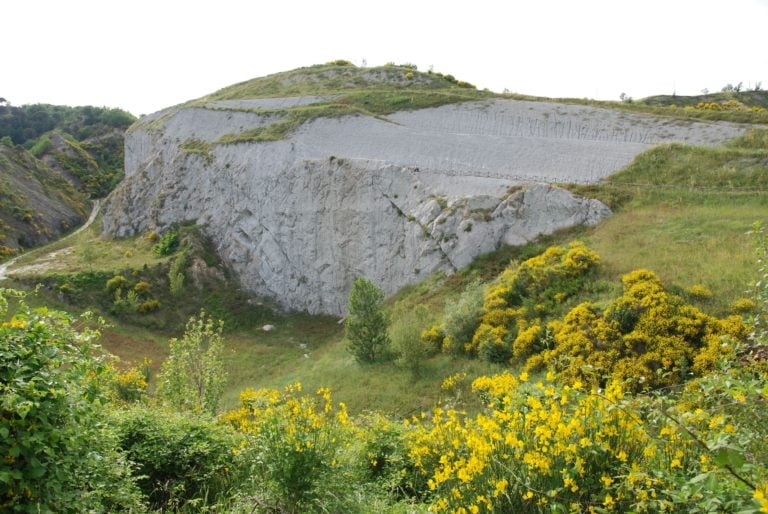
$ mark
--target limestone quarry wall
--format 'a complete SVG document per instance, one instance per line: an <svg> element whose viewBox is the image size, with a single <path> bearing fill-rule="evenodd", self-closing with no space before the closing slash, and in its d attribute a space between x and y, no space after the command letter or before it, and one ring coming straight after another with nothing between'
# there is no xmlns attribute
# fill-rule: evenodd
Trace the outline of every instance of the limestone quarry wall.
<svg viewBox="0 0 768 514"><path fill-rule="evenodd" d="M144 118L126 137L126 179L104 205L104 231L119 236L166 228L175 223L193 221L203 226L223 257L239 275L243 285L255 293L272 297L285 307L316 313L343 314L350 285L358 275L368 277L389 293L439 270L451 272L503 244L522 244L542 234L578 224L595 224L611 213L600 201L582 199L548 183L567 182L594 182L620 169L653 144L674 141L716 145L743 132L739 125L673 121L580 106L499 100L467 103L395 114L385 118L357 116L309 122L284 141L210 145L210 152L192 153L182 148L190 140L214 143L219 137L274 123L280 117L242 110L264 108L263 102L310 103L317 98L233 101L202 107L166 110Z"/></svg>

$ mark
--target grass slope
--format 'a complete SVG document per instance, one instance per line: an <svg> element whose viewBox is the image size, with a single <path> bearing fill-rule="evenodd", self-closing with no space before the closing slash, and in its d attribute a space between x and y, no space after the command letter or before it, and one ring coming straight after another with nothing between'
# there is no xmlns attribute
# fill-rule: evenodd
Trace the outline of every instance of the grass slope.
<svg viewBox="0 0 768 514"><path fill-rule="evenodd" d="M439 321L445 307L453 302L473 279L489 284L511 260L524 260L551 245L582 238L600 254L604 266L587 293L597 302L608 302L620 288L617 279L624 273L643 266L659 273L667 285L682 292L691 285L703 284L716 293L712 299L695 299L701 309L714 314L728 313L731 303L744 295L755 269L749 230L755 221L768 219L768 203L765 193L768 170L768 131L757 130L728 145L713 149L676 145L660 146L641 155L630 166L598 185L573 187L579 192L605 200L613 206L616 214L596 227L571 229L519 248L506 248L482 257L450 278L436 273L421 284L405 288L388 302L395 321L421 303L428 308L430 321ZM194 288L190 285L182 299L167 294L167 268L176 256L161 258L151 254L151 244L144 238L110 241L100 240L96 229L87 231L64 246L60 263L74 276L102 273L83 295L89 301L83 304L70 303L69 308L97 307L109 316L115 327L105 333L104 345L130 364L138 364L145 356L155 360L155 370L166 354L168 337L179 336L185 318L202 306L228 320L226 366L231 376L223 405L234 406L240 391L247 387L277 387L300 380L309 392L320 386L332 386L336 400L346 402L353 413L373 409L405 416L445 398L439 386L444 377L459 371L467 372L467 384L472 377L493 372L498 368L480 361L439 355L428 360L418 379L392 362L361 367L346 353L342 326L333 318L274 312L247 299L225 280ZM133 280L148 279L162 307L150 315L110 315L109 299L102 290L105 279L120 271ZM29 285L41 280L51 288L45 301L69 300L56 292L49 273L39 272L25 281ZM261 331L262 323L276 326L272 332ZM213 258L210 249L200 248L201 255ZM28 261L39 261L42 252L29 256Z"/></svg>
<svg viewBox="0 0 768 514"><path fill-rule="evenodd" d="M0 261L12 255L21 249L48 242L85 220L88 203L86 196L78 191L59 174L21 148L0 143Z"/></svg>

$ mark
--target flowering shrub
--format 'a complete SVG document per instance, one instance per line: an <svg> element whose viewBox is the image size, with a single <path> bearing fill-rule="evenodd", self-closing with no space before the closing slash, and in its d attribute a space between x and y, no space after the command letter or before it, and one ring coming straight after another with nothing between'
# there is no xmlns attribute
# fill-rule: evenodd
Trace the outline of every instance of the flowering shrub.
<svg viewBox="0 0 768 514"><path fill-rule="evenodd" d="M140 280L133 286L133 290L140 295L148 295L150 291L151 287L150 283L144 280Z"/></svg>
<svg viewBox="0 0 768 514"><path fill-rule="evenodd" d="M157 311L160 307L160 302L155 299L150 299L140 303L136 308L136 311L141 314L146 314Z"/></svg>
<svg viewBox="0 0 768 514"><path fill-rule="evenodd" d="M344 404L333 405L329 388L318 389L316 398L301 396L301 384L288 385L283 391L272 389L246 389L240 394L241 407L223 415L223 420L247 436L235 452L239 463L256 493L264 495L276 511L303 512L317 506L323 496L333 492L333 474L342 470L339 464L344 449L351 434L349 418Z"/></svg>
<svg viewBox="0 0 768 514"><path fill-rule="evenodd" d="M415 417L409 424L412 430L406 434L408 454L417 469L427 480L432 512L640 512L691 511L693 505L705 505L701 512L722 509L729 511L751 508L765 499L766 453L749 466L740 461L729 445L738 439L732 418L715 408L712 413L700 408L691 408L692 395L670 411L653 400L632 398L614 381L603 390L577 381L571 385L559 385L550 374L546 381L528 385L526 374L519 377L507 373L477 379L472 385L486 403L486 409L472 418L453 410L436 409L429 423ZM752 389L751 400L756 400L763 394ZM758 433L752 440L763 440Z"/></svg>
<svg viewBox="0 0 768 514"><path fill-rule="evenodd" d="M502 363L507 361L513 356L519 360L542 349L546 341L546 332L541 325L541 317L554 310L566 300L580 291L590 273L599 263L599 257L582 243L577 241L563 247L551 247L538 256L528 259L518 266L509 266L485 295L479 327L475 331L471 343L464 348L471 354L477 353L487 361Z"/></svg>
<svg viewBox="0 0 768 514"><path fill-rule="evenodd" d="M438 324L427 329L423 330L420 337L422 345L423 345L428 355L433 355L439 352L442 348L445 335L442 329Z"/></svg>
<svg viewBox="0 0 768 514"><path fill-rule="evenodd" d="M695 109L711 111L726 111L749 112L761 113L768 112L765 108L759 107L749 107L738 101L733 99L730 99L724 102L700 102L696 104Z"/></svg>
<svg viewBox="0 0 768 514"><path fill-rule="evenodd" d="M700 284L694 284L686 290L687 294L696 299L703 300L711 299L714 295L712 291L704 285Z"/></svg>
<svg viewBox="0 0 768 514"><path fill-rule="evenodd" d="M558 323L552 324L554 347L528 359L526 366L529 371L544 367L560 373L569 382L583 380L593 383L605 383L607 375L619 380L632 380L634 389L656 388L680 382L688 377L689 370L700 373L710 370L718 359L726 355L729 347L723 338L742 339L746 336L746 326L736 317L717 319L683 303L680 298L668 293L655 273L640 269L623 276L624 294L602 312L593 304L586 302L575 307Z"/></svg>
<svg viewBox="0 0 768 514"><path fill-rule="evenodd" d="M753 312L756 309L757 305L755 301L751 299L747 298L739 298L732 303L730 307L731 312L738 314L745 314Z"/></svg>
<svg viewBox="0 0 768 514"><path fill-rule="evenodd" d="M131 402L136 402L146 397L148 385L148 376L147 372L150 360L146 359L141 366L133 367L123 372L116 371L112 380L112 385L116 399L120 402L130 403Z"/></svg>

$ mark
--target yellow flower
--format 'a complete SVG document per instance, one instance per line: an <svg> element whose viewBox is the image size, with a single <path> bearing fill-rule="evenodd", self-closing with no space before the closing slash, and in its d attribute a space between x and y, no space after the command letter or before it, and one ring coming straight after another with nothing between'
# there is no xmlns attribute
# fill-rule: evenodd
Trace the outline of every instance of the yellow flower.
<svg viewBox="0 0 768 514"><path fill-rule="evenodd" d="M603 475L600 479L604 486L606 488L610 487L613 483L614 482L613 478L606 475Z"/></svg>
<svg viewBox="0 0 768 514"><path fill-rule="evenodd" d="M605 497L603 504L605 508L611 509L615 506L615 502L611 495L607 494Z"/></svg>
<svg viewBox="0 0 768 514"><path fill-rule="evenodd" d="M760 512L768 514L768 484L764 484L757 487L755 491L753 496L755 500L759 503L760 507Z"/></svg>

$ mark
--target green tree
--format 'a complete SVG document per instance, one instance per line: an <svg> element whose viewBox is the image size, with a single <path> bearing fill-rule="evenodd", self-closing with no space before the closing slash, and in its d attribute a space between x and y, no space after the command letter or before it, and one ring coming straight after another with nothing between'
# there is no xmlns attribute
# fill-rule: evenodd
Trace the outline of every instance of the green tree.
<svg viewBox="0 0 768 514"><path fill-rule="evenodd" d="M360 277L354 281L349 297L348 310L345 326L349 352L361 363L371 363L381 358L389 345L390 339L387 329L388 323L388 318L384 309L384 301L385 297L383 291L370 281Z"/></svg>
<svg viewBox="0 0 768 514"><path fill-rule="evenodd" d="M180 411L204 412L212 415L216 414L218 404L223 393L227 378L223 363L223 322L210 319L202 309L200 315L191 317L187 324L184 336L180 339L174 338L169 341L170 353L163 365L158 380L158 395Z"/></svg>

